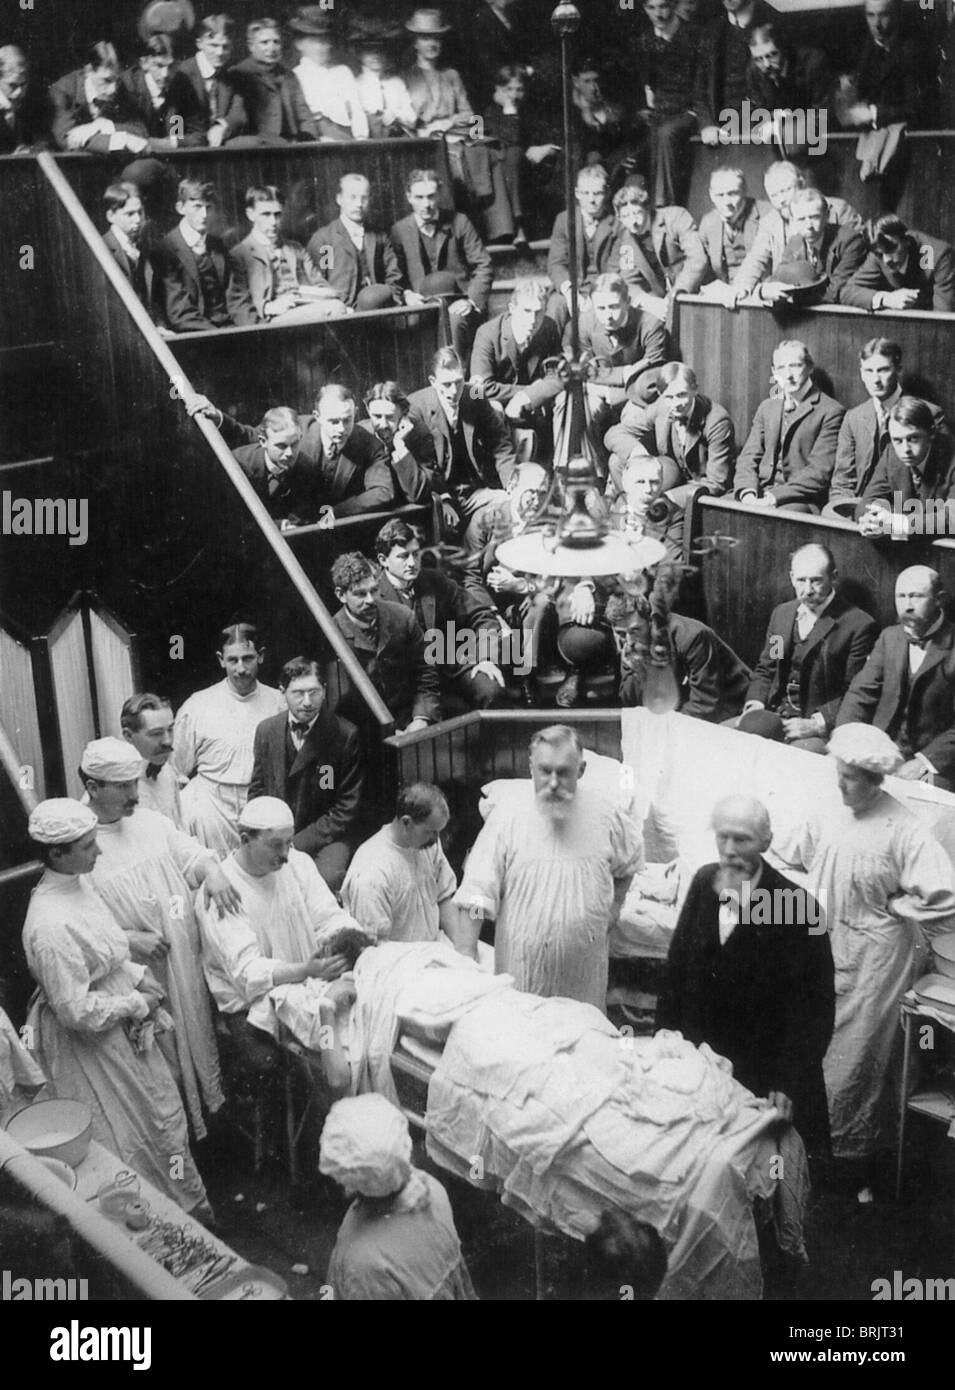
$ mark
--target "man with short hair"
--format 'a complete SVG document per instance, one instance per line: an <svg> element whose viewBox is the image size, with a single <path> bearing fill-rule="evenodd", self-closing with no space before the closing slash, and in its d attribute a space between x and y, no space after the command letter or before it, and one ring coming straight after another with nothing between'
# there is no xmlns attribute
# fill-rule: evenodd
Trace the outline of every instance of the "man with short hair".
<svg viewBox="0 0 955 1390"><path fill-rule="evenodd" d="M306 101L297 77L282 64L282 36L279 22L271 18L261 18L247 25L246 36L248 56L230 71L239 88L248 114L250 130L266 145L282 145L304 140L315 141L319 139L319 131Z"/></svg>
<svg viewBox="0 0 955 1390"><path fill-rule="evenodd" d="M432 357L429 386L413 393L409 399L410 417L421 430L422 446L421 462L431 475L433 492L442 501L445 524L462 532L464 546L472 554L476 548L478 519L482 511L498 502L516 463L515 450L504 421L485 400L466 390L462 360L454 348L440 348Z"/></svg>
<svg viewBox="0 0 955 1390"><path fill-rule="evenodd" d="M835 1011L834 967L824 916L809 894L775 870L763 857L772 842L772 830L766 806L750 797L732 796L717 803L711 816L720 862L703 866L693 877L674 932L656 1013L657 1028L677 1030L697 1046L705 1043L732 1063L734 1078L758 1096L766 1096L784 1121L792 1121L812 1158L828 1155L829 1126L822 1062L832 1035Z"/></svg>
<svg viewBox="0 0 955 1390"><path fill-rule="evenodd" d="M371 194L370 183L364 175L349 172L340 179L335 201L339 209L339 216L315 232L308 244L307 250L312 263L324 276L339 299L349 307L361 311L392 307L403 303L402 274L394 248L387 236L370 228L366 223Z"/></svg>
<svg viewBox="0 0 955 1390"><path fill-rule="evenodd" d="M208 147L218 148L224 145L259 145L259 138L248 135L249 120L239 87L229 68L233 47L234 21L226 13L206 15L199 23L195 32L196 54L180 64L171 84L171 98L186 117L187 131L197 134Z"/></svg>
<svg viewBox="0 0 955 1390"><path fill-rule="evenodd" d="M373 436L384 448L388 456L395 484L395 500L399 503L430 503L432 498L430 473L422 464L430 447L430 437L426 437L423 427L416 425L410 414L410 403L397 381L375 382L364 395L364 403L369 418L357 421L357 427Z"/></svg>
<svg viewBox="0 0 955 1390"><path fill-rule="evenodd" d="M103 237L104 244L141 303L152 318L155 312L155 270L143 242L145 215L142 199L136 185L130 182L118 182L110 185L105 191L103 199L108 230Z"/></svg>
<svg viewBox="0 0 955 1390"><path fill-rule="evenodd" d="M916 397L903 395L888 414L888 441L856 506L856 515L861 535L872 537L888 534L901 541L915 535L955 535L955 444L950 433L942 427L939 409Z"/></svg>
<svg viewBox="0 0 955 1390"><path fill-rule="evenodd" d="M576 999L606 1013L609 931L616 922L632 878L643 866L643 845L637 829L621 808L579 784L587 764L576 732L566 725L554 725L536 732L530 743L530 780L509 788L492 806L468 858L454 902L461 911L460 948L475 955L482 922L495 922L495 971L513 975L517 989L545 996Z"/></svg>
<svg viewBox="0 0 955 1390"><path fill-rule="evenodd" d="M336 557L331 570L332 586L341 606L332 618L393 716L398 732L416 733L441 719L440 681L437 668L426 660L424 635L414 613L405 606L380 599L378 574L369 560L356 551ZM360 728L368 726L369 717L362 703L349 688L339 700L338 709Z"/></svg>
<svg viewBox="0 0 955 1390"><path fill-rule="evenodd" d="M229 251L231 277L227 292L227 305L233 322L240 326L279 322L284 326L318 322L348 314L348 310L313 264L302 246L283 237L280 230L285 204L284 195L273 184L249 187L245 199L246 216L251 226L251 232Z"/></svg>
<svg viewBox="0 0 955 1390"><path fill-rule="evenodd" d="M459 932L459 914L452 901L458 884L439 839L449 820L448 802L438 787L420 782L401 787L397 795L394 818L358 847L350 865L341 893L346 908L376 939L402 942L439 941L442 932L455 943Z"/></svg>
<svg viewBox="0 0 955 1390"><path fill-rule="evenodd" d="M840 122L851 129L878 130L903 122L914 128L924 124L926 99L934 78L934 56L915 37L902 32L902 0L864 0L866 33L859 51L859 63L852 76L851 91L854 99L839 110Z"/></svg>
<svg viewBox="0 0 955 1390"><path fill-rule="evenodd" d="M466 361L477 327L485 319L493 275L491 259L475 228L464 213L446 213L439 208L439 178L433 169L417 169L411 171L405 183L405 195L412 212L392 225L390 236L404 282L406 304L421 304L433 296L446 297L453 345L461 357Z"/></svg>
<svg viewBox="0 0 955 1390"><path fill-rule="evenodd" d="M615 222L609 203L609 180L606 170L600 165L588 165L578 171L575 185L576 259L578 288L582 295L588 295L597 276L610 269ZM551 232L547 271L555 290L548 303L547 312L555 321L562 333L569 320L570 286L570 249L568 213L564 211L557 214Z"/></svg>
<svg viewBox="0 0 955 1390"><path fill-rule="evenodd" d="M723 0L721 13L704 25L700 40L692 102L703 145L716 146L720 141L721 132L732 115L739 116L747 91L747 77L750 59L749 36L754 26L776 18L776 11L760 0Z"/></svg>
<svg viewBox="0 0 955 1390"><path fill-rule="evenodd" d="M699 234L710 266L703 279L733 284L745 259L753 244L760 224L761 210L759 204L748 193L745 175L740 168L718 167L710 174L709 195L713 207L700 219Z"/></svg>
<svg viewBox="0 0 955 1390"><path fill-rule="evenodd" d="M561 335L554 321L547 316L548 289L544 281L521 277L515 282L506 311L481 326L476 335L471 357L470 371L472 382L480 386L486 399L500 402L508 419L516 423L533 421L563 388L555 372L545 364L561 355Z"/></svg>
<svg viewBox="0 0 955 1390"><path fill-rule="evenodd" d="M179 224L163 238L157 252L156 263L162 306L166 322L171 330L178 333L208 330L229 325L231 321L227 305L230 263L224 243L208 231L210 209L215 200L214 185L186 177L179 184L176 203Z"/></svg>
<svg viewBox="0 0 955 1390"><path fill-rule="evenodd" d="M88 48L83 67L70 72L53 84L49 92L54 112L52 131L54 142L60 150L85 150L96 153L123 151L139 154L146 150L149 142L146 128L127 90L121 83L119 57L111 42L96 42Z"/></svg>
<svg viewBox="0 0 955 1390"><path fill-rule="evenodd" d="M780 394L762 402L756 412L750 433L737 459L735 484L737 500L753 507L782 507L806 512L820 507L826 500L844 408L841 404L816 388L812 379L814 363L805 344L798 340L785 340L776 347L772 360L773 379Z"/></svg>
<svg viewBox="0 0 955 1390"><path fill-rule="evenodd" d="M707 257L694 220L686 209L678 206L654 207L650 200L646 182L642 175L631 175L612 200L617 222L609 266L626 281L635 304L642 304L663 319L667 313L653 301L669 301L677 292L697 293L706 271Z"/></svg>
<svg viewBox="0 0 955 1390"><path fill-rule="evenodd" d="M183 823L179 781L172 764L174 715L169 700L149 691L130 696L123 704L120 716L120 725L123 737L130 743L143 760L138 787L140 806L164 815L180 829Z"/></svg>
<svg viewBox="0 0 955 1390"><path fill-rule="evenodd" d="M413 612L424 634L426 659L437 667L442 681L442 707L445 718L451 715L455 701L465 709L490 707L502 697L505 681L500 669L501 624L490 605L437 569L421 569L421 544L412 529L398 517L386 523L377 534L374 545L379 568L379 594L383 600L403 605Z"/></svg>
<svg viewBox="0 0 955 1390"><path fill-rule="evenodd" d="M676 12L675 0L644 0L643 8L650 26L637 36L635 54L647 105L638 118L649 131L651 164L654 178L654 202L659 206L683 205L689 188L692 157L689 140L696 127L696 119L691 109L693 84L699 56L700 31L696 26L684 24Z"/></svg>
<svg viewBox="0 0 955 1390"><path fill-rule="evenodd" d="M655 372L669 357L669 340L663 323L649 311L636 307L631 303L627 285L621 276L609 273L598 277L593 286L589 309L580 317L579 334L581 351L591 353L598 364L593 382L588 384L588 394L597 396L612 407L619 407L647 382L640 380Z"/></svg>
<svg viewBox="0 0 955 1390"><path fill-rule="evenodd" d="M748 32L749 61L746 78L747 93L752 107L769 112L772 119L770 138L785 154L805 150L805 142L799 142L795 132L790 132L778 118L797 113L804 122L807 118L820 120L823 137L833 79L826 54L818 48L788 43L776 22L754 24Z"/></svg>
<svg viewBox="0 0 955 1390"><path fill-rule="evenodd" d="M360 737L356 726L327 709L325 683L318 662L298 656L285 663L277 683L288 707L287 712L264 719L255 730L249 800L262 796L276 797L290 805L294 815L294 848L310 855L331 891L340 891L356 840L363 785L363 757Z"/></svg>
<svg viewBox="0 0 955 1390"><path fill-rule="evenodd" d="M767 629L765 643L746 692L741 728L817 753L825 753L827 739L835 726L845 692L866 661L878 634L878 625L871 616L843 599L836 590L838 575L833 554L827 547L812 543L796 549L791 558L790 580L796 598L774 607ZM759 721L745 718L754 711L764 712Z"/></svg>
<svg viewBox="0 0 955 1390"><path fill-rule="evenodd" d="M895 584L895 603L899 622L882 630L863 669L856 675L840 707L836 725L865 722L883 730L895 741L906 761L896 775L908 780L922 780L949 790L955 785L955 628L945 615L942 606L943 593L939 573L925 566L914 566L902 571Z"/></svg>
<svg viewBox="0 0 955 1390"><path fill-rule="evenodd" d="M881 215L872 225L869 254L845 286L842 303L872 312L913 310L950 313L955 311L955 248L946 242L918 231L910 230L897 214Z"/></svg>
<svg viewBox="0 0 955 1390"><path fill-rule="evenodd" d="M27 60L21 49L12 45L4 45L0 50L0 155L33 152L48 148L51 142L51 130L53 115L47 95L32 81Z"/></svg>
<svg viewBox="0 0 955 1390"><path fill-rule="evenodd" d="M375 436L364 430L356 430L356 401L351 389L336 383L328 383L319 390L312 414L299 416L298 421L302 434L300 450L301 461L313 478L316 491L332 509L336 518L391 508L394 503L394 485L384 444Z"/></svg>
<svg viewBox="0 0 955 1390"><path fill-rule="evenodd" d="M827 200L817 189L805 188L794 192L790 206L790 229L792 234L784 249L782 258L774 273L776 279L761 286L761 297L765 303L775 303L793 296L792 286L803 284L814 275L817 282L816 289L800 291L799 300L800 306L818 303L834 304L844 302L847 284L866 258L866 248L862 234L851 227L834 224L829 220Z"/></svg>
<svg viewBox="0 0 955 1390"><path fill-rule="evenodd" d="M137 46L137 64L122 74L122 83L148 134L150 150L154 153L168 152L183 146L203 144L202 132L193 129L187 131L187 113L180 108L178 99L183 87L173 85L175 62L173 43L167 34L151 33Z"/></svg>

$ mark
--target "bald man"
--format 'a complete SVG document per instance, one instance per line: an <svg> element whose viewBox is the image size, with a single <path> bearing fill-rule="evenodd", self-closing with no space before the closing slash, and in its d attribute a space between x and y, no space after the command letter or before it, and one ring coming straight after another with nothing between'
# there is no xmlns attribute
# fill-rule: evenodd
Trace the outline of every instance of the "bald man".
<svg viewBox="0 0 955 1390"><path fill-rule="evenodd" d="M705 1043L732 1062L735 1077L758 1096L766 1096L797 1129L811 1155L825 1156L830 1141L822 1062L832 1035L834 1019L834 971L824 915L813 897L777 872L763 857L773 838L768 812L758 800L735 795L717 803L711 816L719 860L700 869L691 883L670 947L665 985L658 1003L657 1026L678 1031L696 1044Z"/></svg>
<svg viewBox="0 0 955 1390"><path fill-rule="evenodd" d="M899 622L884 629L861 671L856 675L842 703L836 724L869 723L886 732L896 743L906 760L897 775L909 780L923 780L950 790L955 786L955 627L943 613L941 581L937 571L925 566L912 566L902 572L896 581L895 601Z"/></svg>

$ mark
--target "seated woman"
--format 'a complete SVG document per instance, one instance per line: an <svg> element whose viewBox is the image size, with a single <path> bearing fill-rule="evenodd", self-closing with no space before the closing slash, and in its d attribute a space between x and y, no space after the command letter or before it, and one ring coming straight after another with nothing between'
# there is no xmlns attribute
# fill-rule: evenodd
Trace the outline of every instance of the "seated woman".
<svg viewBox="0 0 955 1390"><path fill-rule="evenodd" d="M368 1094L337 1101L328 1114L321 1139L320 1172L334 1179L354 1199L340 1226L326 1277L337 1301L459 1301L476 1299L462 1252L447 1194L437 1179L411 1166L411 1136L405 1116L383 1095Z"/></svg>

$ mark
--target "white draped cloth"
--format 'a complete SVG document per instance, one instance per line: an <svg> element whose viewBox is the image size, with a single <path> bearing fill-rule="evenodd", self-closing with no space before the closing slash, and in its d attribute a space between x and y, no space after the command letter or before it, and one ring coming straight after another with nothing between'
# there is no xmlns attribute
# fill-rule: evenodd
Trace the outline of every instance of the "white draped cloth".
<svg viewBox="0 0 955 1390"><path fill-rule="evenodd" d="M170 761L161 767L155 778L147 778L145 764L138 783L140 807L157 812L169 818L177 827L182 828L183 822L179 779Z"/></svg>
<svg viewBox="0 0 955 1390"><path fill-rule="evenodd" d="M175 1023L175 1053L180 1088L196 1138L206 1134L203 1110L213 1113L225 1102L209 1001L202 973L198 927L193 906L199 865L215 862L208 848L178 829L163 815L139 807L130 817L98 826L97 841L101 852L90 879L124 931L149 931L158 935L170 945L167 956L151 958L147 963L167 993L166 1005Z"/></svg>
<svg viewBox="0 0 955 1390"><path fill-rule="evenodd" d="M44 1086L46 1077L21 1041L6 1012L0 1007L0 1123L6 1110L17 1098L19 1088L31 1090Z"/></svg>
<svg viewBox="0 0 955 1390"><path fill-rule="evenodd" d="M774 849L784 860L809 869L808 889L826 910L835 966L836 1006L835 1029L824 1063L834 1155L844 1158L863 1158L893 1147L896 1143L901 1056L900 1002L925 965L925 941L955 926L955 870L944 850L912 812L884 790L870 807L857 816L847 807L807 822L791 844L774 843Z"/></svg>
<svg viewBox="0 0 955 1390"><path fill-rule="evenodd" d="M466 863L454 903L466 911L477 910L495 919L495 970L513 975L518 989L543 996L564 996L605 1009L608 968L608 934L616 879L629 877L643 867L643 842L628 815L601 795L578 785L566 821L547 820L537 808L532 781L507 784L491 810Z"/></svg>
<svg viewBox="0 0 955 1390"><path fill-rule="evenodd" d="M189 697L177 713L174 732L174 768L181 776L191 779L181 793L183 828L222 858L240 844L237 821L246 801L253 768L253 739L259 722L287 709L281 692L260 682L248 696L238 695L226 679Z"/></svg>
<svg viewBox="0 0 955 1390"><path fill-rule="evenodd" d="M145 968L130 961L127 937L87 878L46 870L32 895L23 931L23 940L28 966L39 987L28 1017L37 1058L57 1096L85 1102L93 1113L93 1138L188 1211L205 1200L205 1191L189 1150L186 1116L170 1069L156 1042L139 1054L127 1035L127 1023L148 1017L147 999L137 989Z"/></svg>
<svg viewBox="0 0 955 1390"><path fill-rule="evenodd" d="M356 79L350 68L345 65L322 66L307 58L303 58L293 71L299 82L310 110L314 116L323 116L338 125L350 128L354 139L367 139L369 134L368 121L360 100Z"/></svg>
<svg viewBox="0 0 955 1390"><path fill-rule="evenodd" d="M435 941L439 938L439 904L453 897L456 887L456 878L439 843L422 849L407 849L395 844L389 823L359 847L351 862L342 887L343 900L349 911L366 930L378 939L404 942Z"/></svg>

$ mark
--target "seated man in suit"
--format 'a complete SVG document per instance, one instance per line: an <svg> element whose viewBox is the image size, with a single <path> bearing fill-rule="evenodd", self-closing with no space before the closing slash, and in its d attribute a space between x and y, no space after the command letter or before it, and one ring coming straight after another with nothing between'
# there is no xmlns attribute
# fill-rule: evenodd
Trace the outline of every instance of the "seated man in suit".
<svg viewBox="0 0 955 1390"><path fill-rule="evenodd" d="M673 675L677 686L680 712L688 716L719 723L730 719L740 710L750 673L733 651L709 628L695 619L670 612L666 621ZM606 605L605 617L614 634L620 659L621 678L619 697L622 707L642 706L649 669L652 664L653 628L650 603L646 595L612 594Z"/></svg>
<svg viewBox="0 0 955 1390"><path fill-rule="evenodd" d="M137 52L138 64L124 73L122 80L131 103L136 109L149 137L150 150L154 153L171 151L181 146L198 145L204 143L202 134L191 120L187 131L188 104L185 111L180 108L178 97L183 93L182 85L173 85L175 61L173 44L169 35L153 33L140 43Z"/></svg>
<svg viewBox="0 0 955 1390"><path fill-rule="evenodd" d="M286 407L275 407L266 412L256 430L230 419L223 419L220 427L225 436L247 440L232 451L260 499L283 530L314 522L319 519L323 496L315 471L299 456L303 430L295 412Z"/></svg>
<svg viewBox="0 0 955 1390"><path fill-rule="evenodd" d="M363 174L349 173L340 178L336 200L340 216L314 233L306 248L311 261L323 274L340 300L352 309L371 310L402 304L404 299L401 270L393 247L386 236L369 228L367 222L371 191L369 181Z"/></svg>
<svg viewBox="0 0 955 1390"><path fill-rule="evenodd" d="M754 25L773 19L776 12L760 0L723 0L716 16L706 21L702 30L691 105L696 115L702 143L714 147L721 142L721 129L733 130L732 117L739 117L747 92L747 80L750 58L748 37Z"/></svg>
<svg viewBox="0 0 955 1390"><path fill-rule="evenodd" d="M186 178L179 183L175 212L181 217L178 226L164 237L157 252L156 263L163 314L170 329L178 333L199 331L225 326L231 322L227 306L227 295L229 262L224 243L207 231L210 208L215 200L214 186L196 179Z"/></svg>
<svg viewBox="0 0 955 1390"><path fill-rule="evenodd" d="M955 440L941 425L938 408L916 397L903 395L888 415L889 440L856 507L860 533L871 538L887 534L900 541L913 536L955 535Z"/></svg>
<svg viewBox="0 0 955 1390"><path fill-rule="evenodd" d="M311 416L299 415L299 424L302 430L301 459L314 474L317 486L327 504L331 505L335 518L391 508L394 503L394 486L386 448L376 436L363 429L356 430L356 400L350 389L335 383L328 383L319 390Z"/></svg>
<svg viewBox="0 0 955 1390"><path fill-rule="evenodd" d="M895 602L899 623L883 629L864 667L855 677L840 707L836 726L857 722L873 724L893 738L906 761L896 775L909 780L926 781L950 791L955 785L955 628L943 613L941 579L936 571L922 565L905 569L896 580Z"/></svg>
<svg viewBox="0 0 955 1390"><path fill-rule="evenodd" d="M580 316L579 339L581 352L592 354L596 361L596 376L587 386L588 398L606 407L595 414L593 429L595 437L601 440L612 419L628 399L644 399L653 388L657 372L670 355L669 339L663 323L650 312L632 305L627 285L621 276L609 273L599 276L594 285L588 310ZM569 326L564 340L569 342Z"/></svg>
<svg viewBox="0 0 955 1390"><path fill-rule="evenodd" d="M0 155L34 152L50 146L53 115L47 94L31 79L29 66L23 52L14 45L0 46Z"/></svg>
<svg viewBox="0 0 955 1390"><path fill-rule="evenodd" d="M775 271L776 279L762 283L761 296L764 302L772 304L791 299L794 291L785 284L788 267L807 266L817 276L818 286L809 293L800 293L799 305L822 303L833 304L843 302L848 282L864 261L866 254L865 242L860 232L848 226L840 226L829 221L827 200L817 189L807 188L795 191L790 206L790 229L792 234L784 249L782 260Z"/></svg>
<svg viewBox="0 0 955 1390"><path fill-rule="evenodd" d="M696 293L706 273L707 257L694 220L685 208L674 206L653 208L643 175L632 175L612 200L617 219L610 265L626 282L633 302L647 308L660 318L665 318L667 305L672 296L681 292Z"/></svg>
<svg viewBox="0 0 955 1390"><path fill-rule="evenodd" d="M249 56L232 69L232 74L239 87L248 115L250 129L265 145L280 145L302 141L318 141L319 130L310 110L297 77L282 64L282 33L277 22L269 18L254 21L247 26L246 41Z"/></svg>
<svg viewBox="0 0 955 1390"><path fill-rule="evenodd" d="M500 669L502 628L492 606L435 568L421 569L421 544L411 527L398 517L386 523L376 536L374 547L379 569L379 592L382 599L411 608L424 634L427 658L435 664L441 677L443 717L474 708L486 708L498 701L504 693L504 677Z"/></svg>
<svg viewBox="0 0 955 1390"><path fill-rule="evenodd" d="M499 402L507 419L515 426L534 428L543 457L549 456L552 439L550 420L553 400L564 388L555 371L545 365L549 359L561 357L561 334L554 321L545 314L549 288L540 280L521 278L516 281L505 312L480 327L476 336L470 366L472 388L482 390L486 399Z"/></svg>
<svg viewBox="0 0 955 1390"><path fill-rule="evenodd" d="M792 553L789 578L796 598L779 605L771 613L764 646L749 683L739 728L813 752L824 753L829 735L837 722L844 695L872 649L878 633L876 621L836 593L837 570L832 552L823 545L808 544ZM759 710L759 719L747 718Z"/></svg>
<svg viewBox="0 0 955 1390"><path fill-rule="evenodd" d="M646 100L636 102L641 107L637 119L640 125L648 130L650 161L654 177L654 200L660 206L683 204L689 190L692 156L689 137L696 132L696 118L691 108L693 82L697 66L700 32L697 26L684 23L676 12L675 0L644 0L644 10L650 27L637 34L634 50Z"/></svg>
<svg viewBox="0 0 955 1390"><path fill-rule="evenodd" d="M247 112L236 80L228 70L233 50L234 21L227 14L210 14L200 21L195 34L196 54L181 64L172 80L170 99L185 116L187 135L198 137L198 142L215 149L225 145L259 145L258 137L248 135L249 124Z"/></svg>
<svg viewBox="0 0 955 1390"><path fill-rule="evenodd" d="M424 634L411 609L379 598L379 576L370 561L356 551L338 556L331 567L331 581L341 606L332 618L395 720L397 732L413 733L441 720L440 680L437 668L426 660ZM371 722L363 702L349 689L344 692L337 708L361 728L368 728Z"/></svg>
<svg viewBox="0 0 955 1390"><path fill-rule="evenodd" d="M581 295L588 296L597 277L610 269L615 221L609 202L609 179L606 171L601 165L588 165L578 171L575 188L576 258L578 287ZM563 332L569 320L570 290L570 245L568 215L565 210L556 215L551 234L547 270L555 291L548 302L547 312Z"/></svg>
<svg viewBox="0 0 955 1390"><path fill-rule="evenodd" d="M285 240L279 232L285 203L284 195L274 185L251 186L246 192L245 211L252 228L249 235L230 250L229 256L231 275L227 293L227 304L232 321L238 325L273 323L288 325L317 322L344 315L350 312L311 262L304 248L295 242Z"/></svg>
<svg viewBox="0 0 955 1390"><path fill-rule="evenodd" d="M825 1158L829 1149L829 1124L822 1063L833 1032L835 1009L834 965L823 914L808 892L777 872L763 857L773 840L769 814L760 802L737 796L718 802L711 816L720 862L701 867L691 882L670 946L664 987L657 1002L656 1027L678 1031L697 1045L704 1043L732 1062L735 1079L759 1096L765 1095L784 1121L792 1122L811 1156Z"/></svg>
<svg viewBox="0 0 955 1390"><path fill-rule="evenodd" d="M902 0L865 0L866 33L859 51L859 59L849 90L853 99L839 107L839 122L850 129L875 130L903 122L912 127L924 124L926 99L934 79L933 56L913 35L903 33Z"/></svg>
<svg viewBox="0 0 955 1390"><path fill-rule="evenodd" d="M96 42L88 49L84 66L67 74L51 86L50 95L54 112L52 133L55 144L61 150L98 152L126 151L138 155L148 148L148 132L127 90L121 82L119 58L113 45L107 42Z"/></svg>
<svg viewBox="0 0 955 1390"><path fill-rule="evenodd" d="M756 131L765 144L775 144L784 154L807 153L807 138L813 129L825 131L832 84L832 76L826 54L819 48L797 46L787 41L777 24L770 22L755 25L747 32L750 60L747 71L747 94L751 106L769 113L771 120ZM815 152L815 143L808 145L809 152ZM790 119L798 113L798 124Z"/></svg>
<svg viewBox="0 0 955 1390"><path fill-rule="evenodd" d="M416 426L410 415L410 403L396 381L375 382L364 395L364 402L369 418L357 421L357 427L367 432L383 445L388 455L395 484L395 503L430 503L432 499L431 477L423 462L428 456L430 441L422 426Z"/></svg>
<svg viewBox="0 0 955 1390"><path fill-rule="evenodd" d="M897 342L884 338L874 338L867 341L859 351L860 376L868 397L863 403L847 410L839 434L835 466L830 485L830 501L824 514L842 515L847 503L854 504L866 489L879 459L889 442L888 429L889 414L901 397L902 348Z"/></svg>
<svg viewBox="0 0 955 1390"><path fill-rule="evenodd" d="M335 893L339 891L358 838L363 784L363 756L359 732L353 724L331 712L325 704L326 690L318 662L297 655L284 665L278 683L289 710L263 720L255 730L253 749L254 763L248 798L275 796L290 806L294 815L294 848L311 856L328 887Z"/></svg>
<svg viewBox="0 0 955 1390"><path fill-rule="evenodd" d="M889 213L877 218L872 227L869 254L844 288L842 303L872 312L913 310L950 313L955 311L955 248L943 241L918 231L910 231L897 215Z"/></svg>
<svg viewBox="0 0 955 1390"><path fill-rule="evenodd" d="M748 194L745 174L740 168L718 167L711 173L708 190L712 207L700 220L699 233L708 261L708 268L704 273L703 293L708 285L733 284L758 232L761 214L760 205Z"/></svg>
<svg viewBox="0 0 955 1390"><path fill-rule="evenodd" d="M154 308L154 270L143 243L145 215L139 189L131 182L122 182L109 185L104 194L105 219L110 226L103 239L106 247L143 306L152 317Z"/></svg>
<svg viewBox="0 0 955 1390"><path fill-rule="evenodd" d="M466 361L478 325L484 320L493 277L491 259L472 223L463 213L441 211L438 205L440 181L433 169L415 169L409 175L405 184L405 194L412 213L393 224L390 235L402 274L407 304L420 304L433 295L447 297L453 346Z"/></svg>
<svg viewBox="0 0 955 1390"><path fill-rule="evenodd" d="M763 401L757 409L749 436L736 461L736 498L743 504L755 507L783 507L800 511L815 511L826 501L844 407L815 387L812 378L814 363L806 345L798 340L782 341L773 353L772 375L779 394Z"/></svg>
<svg viewBox="0 0 955 1390"><path fill-rule="evenodd" d="M516 454L504 421L486 400L466 391L463 364L454 348L440 348L432 358L429 385L410 396L411 417L422 438L422 462L431 474L433 492L441 499L445 524L462 532L465 549L475 552L481 511L502 500L502 492L516 464Z"/></svg>

